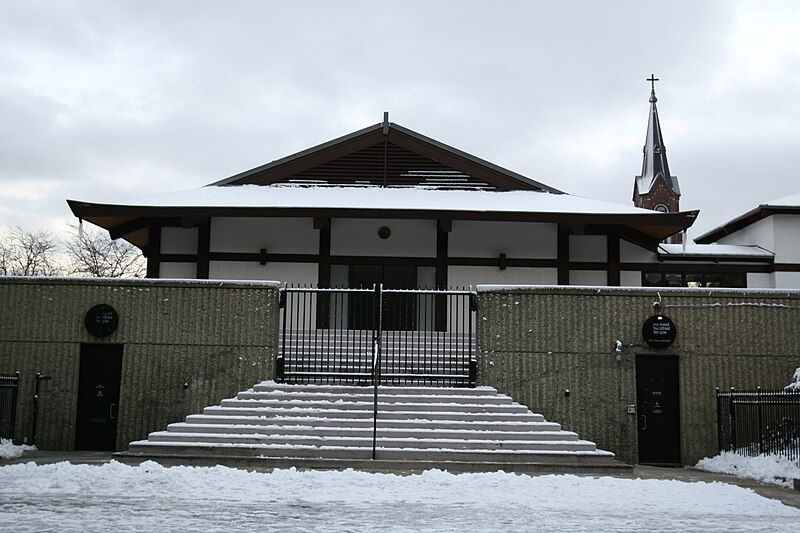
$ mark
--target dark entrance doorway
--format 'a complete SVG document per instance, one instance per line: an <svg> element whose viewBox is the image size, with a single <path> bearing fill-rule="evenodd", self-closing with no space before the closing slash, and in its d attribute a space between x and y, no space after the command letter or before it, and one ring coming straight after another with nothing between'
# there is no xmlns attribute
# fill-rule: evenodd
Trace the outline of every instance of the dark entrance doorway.
<svg viewBox="0 0 800 533"><path fill-rule="evenodd" d="M638 453L639 463L648 464L676 465L680 463L680 444L679 389L678 385L679 373L678 356L661 356L637 355L636 361L637 407L638 431Z"/></svg>
<svg viewBox="0 0 800 533"><path fill-rule="evenodd" d="M122 363L123 345L111 344L81 344L75 450L114 451L116 448L117 419L119 403Z"/></svg>
<svg viewBox="0 0 800 533"><path fill-rule="evenodd" d="M376 265L351 265L350 270L350 288L370 288L378 284L383 284L383 289L416 289L417 283L417 270L414 266ZM407 331L416 329L416 295L408 294L391 294L383 297L383 318L382 329L390 331ZM351 297L350 314L351 320L350 329L374 329L376 313L365 300L374 301L371 295L355 294Z"/></svg>

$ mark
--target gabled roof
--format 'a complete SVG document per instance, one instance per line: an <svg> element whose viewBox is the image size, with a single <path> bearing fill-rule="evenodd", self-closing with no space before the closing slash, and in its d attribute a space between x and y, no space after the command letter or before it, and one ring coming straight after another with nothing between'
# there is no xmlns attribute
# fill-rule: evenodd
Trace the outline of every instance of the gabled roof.
<svg viewBox="0 0 800 533"><path fill-rule="evenodd" d="M800 194L795 194L777 199L760 205L744 214L732 219L696 238L694 241L699 244L704 244L713 243L724 237L742 229L760 220L776 214L800 214Z"/></svg>
<svg viewBox="0 0 800 533"><path fill-rule="evenodd" d="M144 198L117 204L102 204L67 200L75 215L108 229L112 238L123 237L139 246L146 246L146 227L160 220L174 224L206 217L306 217L505 221L566 223L608 227L629 228L644 240L650 239L655 242L691 226L698 212L664 213L564 194L553 194L536 191L446 190L417 187L392 188L373 186L322 187L275 184L268 186L247 185L239 186L209 186Z"/></svg>
<svg viewBox="0 0 800 533"><path fill-rule="evenodd" d="M634 192L641 194L647 194L653 187L659 177L663 178L668 186L675 194L680 195L680 190L677 177L670 174L665 147L662 134L656 105L657 99L654 90L651 90L650 107L646 137L646 142L643 148L643 162L642 173L635 178Z"/></svg>
<svg viewBox="0 0 800 533"><path fill-rule="evenodd" d="M441 188L470 188L504 190L535 190L557 194L563 194L559 190L489 162L389 121L387 113L383 122L213 183L210 185L223 186L250 184L265 185L277 183L288 183L322 185L366 184L384 186L427 186Z"/></svg>

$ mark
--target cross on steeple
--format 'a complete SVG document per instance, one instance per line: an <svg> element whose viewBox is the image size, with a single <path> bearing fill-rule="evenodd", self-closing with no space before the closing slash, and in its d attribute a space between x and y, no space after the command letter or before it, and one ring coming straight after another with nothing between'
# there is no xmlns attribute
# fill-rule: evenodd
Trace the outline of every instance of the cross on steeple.
<svg viewBox="0 0 800 533"><path fill-rule="evenodd" d="M657 101L656 95L655 97L654 83L659 80L659 78L655 78L654 74L651 74L651 77L646 80L647 81L651 82L651 94L649 102L654 103Z"/></svg>

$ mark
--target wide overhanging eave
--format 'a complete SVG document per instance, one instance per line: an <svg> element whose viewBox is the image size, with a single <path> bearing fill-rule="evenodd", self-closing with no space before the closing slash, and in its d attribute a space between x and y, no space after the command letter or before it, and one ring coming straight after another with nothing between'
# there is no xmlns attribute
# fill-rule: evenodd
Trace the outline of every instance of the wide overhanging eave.
<svg viewBox="0 0 800 533"><path fill-rule="evenodd" d="M510 221L521 222L537 222L585 225L625 226L651 238L661 240L691 227L696 219L698 211L670 213L594 213L502 211L409 209L390 209L288 207L178 206L140 206L90 203L67 200L74 215L110 231L113 237L123 237L130 241L129 234L151 225L181 225L181 220L215 217L279 217L397 219ZM133 243L140 247L147 245L139 239Z"/></svg>

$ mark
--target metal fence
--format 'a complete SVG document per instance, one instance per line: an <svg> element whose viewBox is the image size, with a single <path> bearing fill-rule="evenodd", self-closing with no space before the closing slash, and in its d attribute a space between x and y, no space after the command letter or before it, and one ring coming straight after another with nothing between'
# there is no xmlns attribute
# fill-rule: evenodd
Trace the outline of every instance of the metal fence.
<svg viewBox="0 0 800 533"><path fill-rule="evenodd" d="M14 440L15 436L16 417L18 397L19 381L19 372L13 373L0 373L0 437L7 439Z"/></svg>
<svg viewBox="0 0 800 533"><path fill-rule="evenodd" d="M413 290L385 289L378 285L369 289L329 289L288 287L281 290L281 337L277 372L279 380L291 383L326 383L371 385L377 370L381 384L418 385L470 386L475 384L475 293L468 291Z"/></svg>
<svg viewBox="0 0 800 533"><path fill-rule="evenodd" d="M716 391L718 432L718 443L720 451L732 451L743 455L752 456L763 454L772 454L785 456L791 460L800 461L800 391L792 392L781 390L763 390L759 388L755 390L744 390Z"/></svg>

